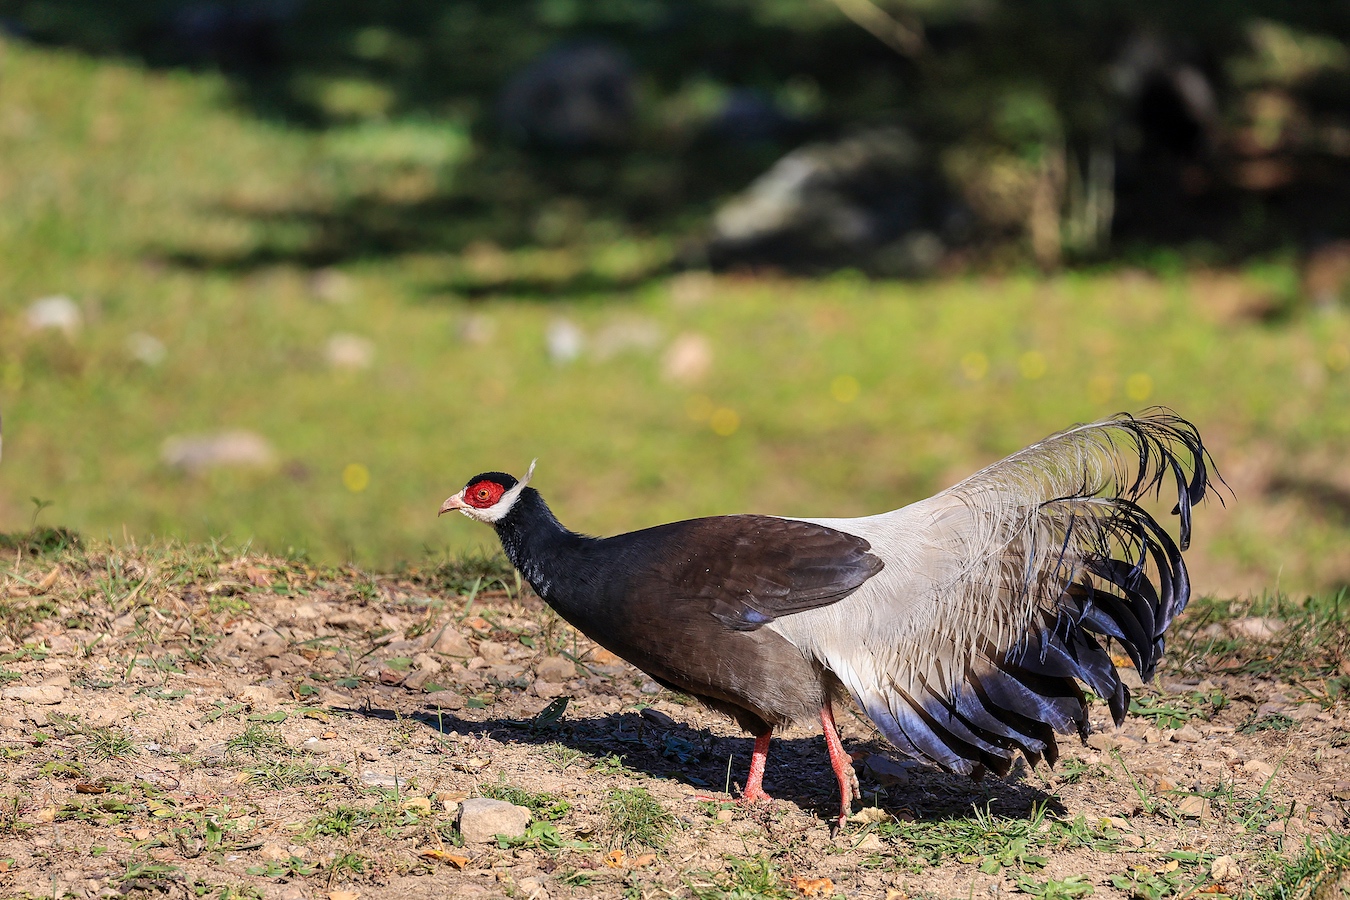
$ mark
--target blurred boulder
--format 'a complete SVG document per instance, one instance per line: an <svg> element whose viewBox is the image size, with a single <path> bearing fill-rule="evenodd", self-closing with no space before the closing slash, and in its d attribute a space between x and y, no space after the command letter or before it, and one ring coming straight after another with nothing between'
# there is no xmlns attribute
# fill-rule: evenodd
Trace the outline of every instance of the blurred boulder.
<svg viewBox="0 0 1350 900"><path fill-rule="evenodd" d="M30 304L27 311L27 324L31 331L59 330L72 339L77 334L83 323L83 318L79 308L71 298L63 295L57 295L39 299Z"/></svg>
<svg viewBox="0 0 1350 900"><path fill-rule="evenodd" d="M1138 134L1125 140L1139 152L1162 151L1183 159L1198 159L1211 148L1219 120L1216 92L1205 70L1183 49L1180 41L1167 39L1153 32L1141 32L1128 38L1110 69L1110 81L1127 103L1132 124Z"/></svg>
<svg viewBox="0 0 1350 900"><path fill-rule="evenodd" d="M1338 240L1325 243L1312 250L1304 260L1302 277L1304 293L1316 307L1326 309L1334 307L1344 299L1350 298L1350 240Z"/></svg>
<svg viewBox="0 0 1350 900"><path fill-rule="evenodd" d="M209 64L228 69L259 69L277 65L283 58L282 28L295 18L300 8L300 0L244 0L244 2L195 2L179 5L166 15L157 36L175 60L197 65Z"/></svg>
<svg viewBox="0 0 1350 900"><path fill-rule="evenodd" d="M502 129L520 143L579 151L623 144L630 137L635 111L633 68L623 50L606 42L590 41L560 45L544 54L510 79L504 88L497 107Z"/></svg>
<svg viewBox="0 0 1350 900"><path fill-rule="evenodd" d="M800 136L806 125L803 120L785 111L769 97L753 89L737 88L728 92L720 107L706 127L709 137L734 143L750 143L782 140Z"/></svg>
<svg viewBox="0 0 1350 900"><path fill-rule="evenodd" d="M850 266L885 275L922 275L930 271L943 254L942 225L954 210L942 181L925 162L916 142L898 127L864 131L836 141L809 144L791 152L714 213L713 233L705 249L710 266L726 269L742 265L771 265L798 271Z"/></svg>
<svg viewBox="0 0 1350 900"><path fill-rule="evenodd" d="M165 465L192 474L200 474L211 469L224 467L243 468L268 468L274 464L276 455L268 441L257 433L244 430L234 430L212 434L172 436L166 439L161 450L161 458Z"/></svg>

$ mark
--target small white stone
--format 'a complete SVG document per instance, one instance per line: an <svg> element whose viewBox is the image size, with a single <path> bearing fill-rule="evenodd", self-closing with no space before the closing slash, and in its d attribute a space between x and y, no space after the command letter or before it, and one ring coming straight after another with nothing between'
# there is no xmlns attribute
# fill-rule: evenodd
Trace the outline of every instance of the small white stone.
<svg viewBox="0 0 1350 900"><path fill-rule="evenodd" d="M62 294L39 299L30 304L27 311L27 319L29 328L34 331L51 329L61 331L68 337L75 337L82 325L82 315L78 307L72 299Z"/></svg>
<svg viewBox="0 0 1350 900"><path fill-rule="evenodd" d="M335 369L358 370L370 368L373 363L375 354L375 344L367 338L353 334L339 333L330 337L326 345L325 357L329 365Z"/></svg>
<svg viewBox="0 0 1350 900"><path fill-rule="evenodd" d="M684 333L676 338L664 355L662 363L662 374L665 380L679 385L694 385L705 379L711 371L713 363L713 351L711 343L705 336L695 333Z"/></svg>
<svg viewBox="0 0 1350 900"><path fill-rule="evenodd" d="M143 332L135 332L126 338L126 348L129 355L134 359L148 366L157 366L164 361L167 355L167 349L163 342L151 335Z"/></svg>
<svg viewBox="0 0 1350 900"><path fill-rule="evenodd" d="M549 358L556 364L562 365L576 360L581 354L585 345L585 336L579 326L567 319L556 319L548 327L546 338Z"/></svg>

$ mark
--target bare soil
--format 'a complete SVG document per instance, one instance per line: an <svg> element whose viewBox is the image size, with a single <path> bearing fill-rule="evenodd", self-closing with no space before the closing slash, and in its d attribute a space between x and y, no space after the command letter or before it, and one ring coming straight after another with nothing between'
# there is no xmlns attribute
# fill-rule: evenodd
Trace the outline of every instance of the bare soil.
<svg viewBox="0 0 1350 900"><path fill-rule="evenodd" d="M1304 878L1287 867L1347 831L1350 725L1340 699L1335 638L1212 603L1182 617L1161 682L1137 689L1137 712L1117 731L1099 704L1088 744L1064 738L1059 764L976 783L902 760L857 715L841 715L845 746L854 756L867 808L839 834L831 829L837 799L822 737L804 730L774 740L765 783L775 802L748 807L733 803L752 743L728 721L657 685L572 631L510 577L455 590L443 570L379 576L348 570L319 573L298 562L256 557L108 551L12 557L0 586L7 636L0 640L0 774L0 896L326 897L336 900L432 897L984 897L1008 891L1046 897L1258 895L1286 882L1303 891L1336 873L1333 860ZM523 840L462 846L454 823L460 801L484 793L534 805L540 826ZM643 824L614 813L613 792L642 788L670 815Z"/></svg>

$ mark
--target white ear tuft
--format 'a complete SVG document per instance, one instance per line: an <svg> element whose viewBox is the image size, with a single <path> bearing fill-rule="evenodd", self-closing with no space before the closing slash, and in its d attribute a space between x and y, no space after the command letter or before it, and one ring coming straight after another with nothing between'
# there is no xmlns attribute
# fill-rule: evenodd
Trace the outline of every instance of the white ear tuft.
<svg viewBox="0 0 1350 900"><path fill-rule="evenodd" d="M535 470L536 465L538 460L535 457L532 461L526 473L519 483L522 488L529 483Z"/></svg>

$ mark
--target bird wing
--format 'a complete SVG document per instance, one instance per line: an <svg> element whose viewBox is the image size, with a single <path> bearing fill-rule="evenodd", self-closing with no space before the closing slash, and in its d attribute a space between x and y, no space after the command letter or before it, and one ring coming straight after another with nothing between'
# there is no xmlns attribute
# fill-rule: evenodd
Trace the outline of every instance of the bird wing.
<svg viewBox="0 0 1350 900"><path fill-rule="evenodd" d="M665 603L705 603L710 615L735 631L755 630L781 616L829 605L849 595L883 568L883 562L871 552L867 539L803 521L754 515L730 515L676 522L609 539L612 548L632 563L621 567L633 573L627 580L626 593Z"/></svg>
<svg viewBox="0 0 1350 900"><path fill-rule="evenodd" d="M1123 415L1065 430L994 464L931 498L882 516L817 522L867 539L887 569L840 604L781 618L770 626L835 674L885 735L905 753L974 775L984 766L1006 773L1016 749L1034 760L1057 755L1053 731L1087 733L1087 709L1080 681L1106 700L1118 725L1130 700L1102 640L1115 639L1145 678L1151 677L1162 652L1164 631L1189 600L1190 586L1181 552L1189 544L1192 506L1206 495L1212 463L1193 424L1161 409L1139 418ZM1174 482L1180 526L1177 542L1138 503Z"/></svg>

